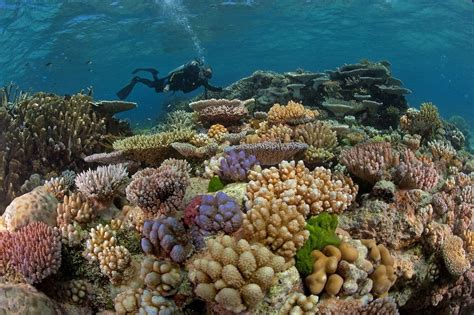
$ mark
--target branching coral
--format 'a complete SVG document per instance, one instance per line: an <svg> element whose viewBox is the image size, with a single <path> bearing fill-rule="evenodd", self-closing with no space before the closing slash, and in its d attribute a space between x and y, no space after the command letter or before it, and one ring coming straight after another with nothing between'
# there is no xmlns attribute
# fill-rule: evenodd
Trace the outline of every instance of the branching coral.
<svg viewBox="0 0 474 315"><path fill-rule="evenodd" d="M201 203L194 221L200 229L207 232L214 233L222 231L227 234L230 234L239 229L242 224L242 212L238 203L223 192L219 191L215 196L209 195L205 195L201 196Z"/></svg>
<svg viewBox="0 0 474 315"><path fill-rule="evenodd" d="M200 255L193 258L189 267L189 278L195 285L195 294L208 302L214 302L226 310L237 313L251 309L261 301L272 284L275 274L285 269L285 261L283 257L272 254L267 248L260 244L250 244L244 240L237 241L232 237L225 235L207 240L207 251Z"/></svg>
<svg viewBox="0 0 474 315"><path fill-rule="evenodd" d="M305 219L304 215L300 213L295 205L289 205L280 199L273 199L269 201L261 197L257 197L253 202L253 207L244 215L243 228L245 238L250 241L257 241L269 247L276 253L288 259L293 258L299 248L301 248L309 236L309 232L305 228Z"/></svg>
<svg viewBox="0 0 474 315"><path fill-rule="evenodd" d="M122 185L126 183L128 179L128 172L123 164L100 166L95 170L90 169L76 176L75 183L79 191L86 197L98 204L107 206L112 202L114 197L117 196Z"/></svg>
<svg viewBox="0 0 474 315"><path fill-rule="evenodd" d="M248 112L247 106L255 101L254 99L250 99L243 101L236 99L231 100L223 99L211 99L207 100L202 100L190 103L189 106L197 113L199 120L210 124L217 123L225 125L231 125L239 122L243 118L247 116Z"/></svg>
<svg viewBox="0 0 474 315"><path fill-rule="evenodd" d="M400 162L395 171L395 179L397 183L401 188L431 190L436 186L440 177L433 163L427 160L421 161L414 155L413 151L407 149L403 153Z"/></svg>
<svg viewBox="0 0 474 315"><path fill-rule="evenodd" d="M291 314L306 315L316 314L318 298L316 295L305 296L304 294L297 292L291 294L288 298L280 311L280 314L285 315Z"/></svg>
<svg viewBox="0 0 474 315"><path fill-rule="evenodd" d="M62 203L58 204L57 211L57 225L61 232L62 238L62 242L70 246L78 245L84 237L80 224L89 223L96 215L95 209L84 199L80 193L72 193L71 196L65 196Z"/></svg>
<svg viewBox="0 0 474 315"><path fill-rule="evenodd" d="M318 112L314 110L305 109L302 104L291 101L289 101L287 105L283 106L279 104L274 104L270 109L268 113L268 122L274 124L279 124L279 123L295 125L302 124L313 120L318 116Z"/></svg>
<svg viewBox="0 0 474 315"><path fill-rule="evenodd" d="M305 144L297 142L284 143L274 142L261 142L263 143L247 144L231 146L225 148L225 152L228 152L232 150L237 151L245 151L249 155L254 155L260 163L262 165L274 165L280 163L281 161L288 160L292 158L297 154L307 149L308 146Z"/></svg>
<svg viewBox="0 0 474 315"><path fill-rule="evenodd" d="M386 142L376 142L372 143L365 143L357 145L349 149L342 151L341 156L341 160L351 173L360 178L372 184L382 179L389 178L390 176L389 172L390 168L399 164L399 155L392 150L390 143Z"/></svg>
<svg viewBox="0 0 474 315"><path fill-rule="evenodd" d="M84 163L81 157L105 149L108 126L106 119L98 116L93 110L90 97L82 94L77 94L70 97L63 97L52 94L38 93L14 104L11 115L0 113L0 121L4 132L0 137L0 146L5 149L1 157L3 166L0 175L0 203L7 202L14 198L22 183L33 173L44 175L68 168L73 169L83 168Z"/></svg>
<svg viewBox="0 0 474 315"><path fill-rule="evenodd" d="M255 130L255 134L248 135L243 139L243 143L250 144L265 142L277 142L288 143L292 141L293 130L289 127L285 125L281 124L276 124L271 126L271 128L267 122L260 122L258 129Z"/></svg>
<svg viewBox="0 0 474 315"><path fill-rule="evenodd" d="M104 248L104 250L98 253L98 259L101 272L107 276L108 276L112 283L117 283L122 280L124 270L129 266L131 260L131 256L128 250L123 246L109 246Z"/></svg>
<svg viewBox="0 0 474 315"><path fill-rule="evenodd" d="M60 201L70 190L72 190L75 185L75 180L76 176L75 172L71 171L65 171L58 177L54 177L44 183L45 190L52 194Z"/></svg>
<svg viewBox="0 0 474 315"><path fill-rule="evenodd" d="M418 134L426 138L431 138L436 131L443 126L443 124L440 118L437 107L431 103L422 103L419 110L412 108L408 109L405 115L400 118L400 128L403 130L413 134Z"/></svg>
<svg viewBox="0 0 474 315"><path fill-rule="evenodd" d="M219 177L223 180L231 182L244 181L246 180L248 171L255 167L255 166L259 164L255 156L246 154L245 151L239 151L230 150L226 154L222 160L221 158Z"/></svg>
<svg viewBox="0 0 474 315"><path fill-rule="evenodd" d="M163 296L169 296L175 294L183 279L183 274L181 271L179 266L167 261L161 261L151 256L147 256L142 260L141 267L140 276L149 290L156 291Z"/></svg>
<svg viewBox="0 0 474 315"><path fill-rule="evenodd" d="M294 139L302 142L308 144L309 147L305 153L305 161L310 162L321 162L329 159L334 156L331 151L337 146L337 141L336 132L332 131L329 125L318 120L316 123L310 123L296 127L294 134Z"/></svg>
<svg viewBox="0 0 474 315"><path fill-rule="evenodd" d="M53 228L42 222L32 222L13 233L5 232L0 232L0 276L12 277L15 278L19 276L26 282L31 284L41 282L44 278L57 272L61 264L61 239L59 230Z"/></svg>
<svg viewBox="0 0 474 315"><path fill-rule="evenodd" d="M157 126L156 130L161 132L165 132L182 130L186 129L191 130L195 128L193 113L182 110L177 110L167 114L165 122Z"/></svg>
<svg viewBox="0 0 474 315"><path fill-rule="evenodd" d="M349 178L342 175L336 175L332 174L331 170L319 167L311 171L307 169L302 161L296 162L290 162L284 161L277 167L272 167L268 169L264 169L258 168L254 171L250 171L248 177L251 180L247 186L246 205L247 209L251 209L257 197L262 197L268 200L275 198L281 199L288 205L293 205L297 207L298 211L305 216L310 213L317 214L324 211L336 213L340 213L348 207L354 199L359 188Z"/></svg>
<svg viewBox="0 0 474 315"><path fill-rule="evenodd" d="M438 161L442 161L446 163L450 163L456 156L456 151L449 142L437 140L435 140L427 143L430 150L434 160Z"/></svg>
<svg viewBox="0 0 474 315"><path fill-rule="evenodd" d="M189 177L190 165L184 160L179 160L169 159L162 164L158 169L147 168L136 173L132 178L132 182L127 186L126 191L127 199L132 203L137 205L143 210L151 215L155 215L159 213L174 213L181 210L184 205L182 204L185 190L189 183Z"/></svg>
<svg viewBox="0 0 474 315"><path fill-rule="evenodd" d="M188 236L185 231L183 224L174 217L162 217L158 219L145 221L143 229L143 237L141 241L141 245L144 252L148 254L154 254L160 257L169 257L175 262L180 263L187 259L192 250L192 246L189 242Z"/></svg>
<svg viewBox="0 0 474 315"><path fill-rule="evenodd" d="M219 124L215 124L211 126L210 127L208 131L207 136L212 139L215 139L215 141L220 142L226 141L225 140L226 136L229 134L228 130L223 125Z"/></svg>

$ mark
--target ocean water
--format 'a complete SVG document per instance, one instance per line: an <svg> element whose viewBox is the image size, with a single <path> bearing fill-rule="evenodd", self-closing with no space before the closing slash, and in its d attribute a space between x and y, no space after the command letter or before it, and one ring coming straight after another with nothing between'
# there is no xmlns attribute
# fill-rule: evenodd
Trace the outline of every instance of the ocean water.
<svg viewBox="0 0 474 315"><path fill-rule="evenodd" d="M430 101L436 104L445 119L453 115L463 116L472 126L474 121L474 3L470 0L427 1L423 0L166 0L144 1L123 0L65 1L0 1L0 85L14 81L24 89L70 94L92 85L96 99L115 99L115 92L130 80L132 70L138 67L155 67L163 74L195 57L204 58L214 69L213 84L225 86L258 70L290 71L300 68L313 71L321 71L363 59L391 61L394 76L401 79L413 93L407 97L410 106L418 106L421 102ZM139 103L139 109L121 115L137 125L155 120L172 100L193 96L176 93L164 95L138 85L128 99Z"/></svg>

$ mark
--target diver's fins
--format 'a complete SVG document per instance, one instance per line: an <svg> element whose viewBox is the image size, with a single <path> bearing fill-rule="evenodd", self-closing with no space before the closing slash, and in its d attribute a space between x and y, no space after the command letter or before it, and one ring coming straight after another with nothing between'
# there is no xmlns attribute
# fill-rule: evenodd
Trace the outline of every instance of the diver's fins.
<svg viewBox="0 0 474 315"><path fill-rule="evenodd" d="M137 82L136 80L132 80L131 82L119 91L116 94L120 100L123 100L127 98L128 96L132 91L134 87Z"/></svg>

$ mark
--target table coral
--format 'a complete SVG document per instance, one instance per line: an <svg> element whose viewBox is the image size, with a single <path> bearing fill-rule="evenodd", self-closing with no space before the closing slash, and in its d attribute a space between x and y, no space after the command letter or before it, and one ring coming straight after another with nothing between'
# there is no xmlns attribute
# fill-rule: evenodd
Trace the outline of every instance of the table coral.
<svg viewBox="0 0 474 315"><path fill-rule="evenodd" d="M225 125L230 125L235 124L248 115L248 111L247 106L255 101L254 99L250 99L243 101L236 99L231 100L223 99L208 99L189 103L189 107L195 111L199 120L203 122L212 124L217 123Z"/></svg>
<svg viewBox="0 0 474 315"><path fill-rule="evenodd" d="M269 165L274 165L286 160L292 159L296 155L301 152L307 149L308 145L298 142L291 142L287 143L273 142L260 142L262 143L248 144L244 144L226 147L224 152L228 152L232 150L237 151L244 151L250 155L254 155L260 163L262 165L268 166Z"/></svg>
<svg viewBox="0 0 474 315"><path fill-rule="evenodd" d="M61 237L58 229L50 227L46 224L42 222L32 222L13 233L5 232L0 232L0 276L12 277L19 276L28 283L32 284L40 282L49 275L56 273L61 264Z"/></svg>
<svg viewBox="0 0 474 315"><path fill-rule="evenodd" d="M195 294L210 303L217 303L224 309L237 313L251 309L261 301L272 284L275 273L285 270L285 261L283 257L272 254L267 248L258 243L250 244L244 240L238 241L228 235L207 239L207 251L193 258L189 266L189 278L195 285Z"/></svg>
<svg viewBox="0 0 474 315"><path fill-rule="evenodd" d="M192 250L192 246L189 242L187 234L182 223L173 217L161 217L158 219L145 221L143 229L143 236L141 241L141 245L144 252L148 254L154 254L160 257L169 257L175 262L180 263L187 259Z"/></svg>

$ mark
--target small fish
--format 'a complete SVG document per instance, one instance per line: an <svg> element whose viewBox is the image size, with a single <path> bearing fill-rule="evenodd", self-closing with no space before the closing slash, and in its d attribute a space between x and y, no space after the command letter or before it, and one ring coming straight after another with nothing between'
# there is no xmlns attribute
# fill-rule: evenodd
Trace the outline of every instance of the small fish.
<svg viewBox="0 0 474 315"><path fill-rule="evenodd" d="M89 59L86 63L87 65L91 65L93 62L90 60Z"/></svg>
<svg viewBox="0 0 474 315"><path fill-rule="evenodd" d="M88 70L91 74L93 71L93 69L88 69Z"/></svg>
<svg viewBox="0 0 474 315"><path fill-rule="evenodd" d="M53 65L53 63L51 62L49 62L44 65L48 67L49 67Z"/></svg>
<svg viewBox="0 0 474 315"><path fill-rule="evenodd" d="M28 62L24 64L26 65L24 66L29 66L31 64Z"/></svg>

